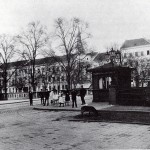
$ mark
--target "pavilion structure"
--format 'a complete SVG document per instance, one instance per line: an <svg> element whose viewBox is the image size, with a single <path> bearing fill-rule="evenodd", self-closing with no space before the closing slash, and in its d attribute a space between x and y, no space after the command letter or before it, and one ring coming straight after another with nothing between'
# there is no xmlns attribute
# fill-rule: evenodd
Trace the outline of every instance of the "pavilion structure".
<svg viewBox="0 0 150 150"><path fill-rule="evenodd" d="M111 104L116 104L117 102L117 90L125 89L130 88L131 88L131 73L132 69L128 67L119 66L114 64L108 63L109 64L105 64L105 65L90 69L88 71L92 73L92 78L93 96L93 102L108 102Z"/></svg>

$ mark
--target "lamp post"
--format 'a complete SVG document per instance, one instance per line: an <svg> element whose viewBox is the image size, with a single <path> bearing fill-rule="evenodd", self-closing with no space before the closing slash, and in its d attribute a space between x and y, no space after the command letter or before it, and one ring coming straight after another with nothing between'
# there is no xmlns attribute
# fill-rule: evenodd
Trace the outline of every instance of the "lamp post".
<svg viewBox="0 0 150 150"><path fill-rule="evenodd" d="M112 47L111 50L106 52L105 57L107 62L108 61L109 62L110 61L112 65L113 67L115 63L119 62L119 65L122 66L121 53L119 50L114 50Z"/></svg>

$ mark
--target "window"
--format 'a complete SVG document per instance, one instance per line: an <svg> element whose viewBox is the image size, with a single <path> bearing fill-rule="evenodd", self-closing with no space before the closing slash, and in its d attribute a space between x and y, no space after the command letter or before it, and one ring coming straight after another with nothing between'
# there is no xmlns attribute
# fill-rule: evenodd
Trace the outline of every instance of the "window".
<svg viewBox="0 0 150 150"><path fill-rule="evenodd" d="M52 68L53 74L55 71L55 67Z"/></svg>
<svg viewBox="0 0 150 150"><path fill-rule="evenodd" d="M69 86L65 85L65 89L69 88L67 87Z"/></svg>
<svg viewBox="0 0 150 150"><path fill-rule="evenodd" d="M148 70L148 76L150 76L150 70Z"/></svg>
<svg viewBox="0 0 150 150"><path fill-rule="evenodd" d="M57 71L59 71L59 67L57 67Z"/></svg>
<svg viewBox="0 0 150 150"><path fill-rule="evenodd" d="M132 53L129 53L129 57L132 57Z"/></svg>
<svg viewBox="0 0 150 150"><path fill-rule="evenodd" d="M38 69L38 73L40 73L40 69Z"/></svg>
<svg viewBox="0 0 150 150"><path fill-rule="evenodd" d="M128 57L127 56L126 52L125 54L124 52L124 58Z"/></svg>
<svg viewBox="0 0 150 150"><path fill-rule="evenodd" d="M150 53L149 49L148 51L147 49L147 55L149 55Z"/></svg>
<svg viewBox="0 0 150 150"><path fill-rule="evenodd" d="M61 77L62 81L64 81L64 76Z"/></svg>
<svg viewBox="0 0 150 150"><path fill-rule="evenodd" d="M62 89L64 89L64 85L62 85Z"/></svg>
<svg viewBox="0 0 150 150"><path fill-rule="evenodd" d="M135 56L139 57L138 56L138 52L135 52Z"/></svg>
<svg viewBox="0 0 150 150"><path fill-rule="evenodd" d="M49 82L51 82L51 76L48 77Z"/></svg>
<svg viewBox="0 0 150 150"><path fill-rule="evenodd" d="M49 86L49 90L51 91L51 86Z"/></svg>
<svg viewBox="0 0 150 150"><path fill-rule="evenodd" d="M61 67L61 71L64 71L64 67Z"/></svg>
<svg viewBox="0 0 150 150"><path fill-rule="evenodd" d="M142 50L141 52L141 56L144 56L144 52Z"/></svg>

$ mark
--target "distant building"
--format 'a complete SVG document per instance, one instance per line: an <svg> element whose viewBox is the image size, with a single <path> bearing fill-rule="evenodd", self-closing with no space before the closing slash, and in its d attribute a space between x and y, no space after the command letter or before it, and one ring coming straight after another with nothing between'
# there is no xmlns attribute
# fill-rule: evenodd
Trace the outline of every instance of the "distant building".
<svg viewBox="0 0 150 150"><path fill-rule="evenodd" d="M123 57L125 58L132 57L132 56L135 57L142 57L140 58L145 57L143 58L148 57L150 57L150 41L144 38L142 38L138 39L126 40L123 44L120 49L122 52Z"/></svg>
<svg viewBox="0 0 150 150"><path fill-rule="evenodd" d="M67 87L67 79L65 71L62 65L56 61L52 61L52 57L45 57L47 58L36 59L35 65L36 65L35 69L35 73L36 81L35 80L36 87L36 91L40 91L42 89L46 89L51 90L54 88L59 91L60 90L65 90ZM16 61L18 62L13 62L9 63L8 74L10 79L7 85L7 93L9 93L28 92L30 87L31 87L31 78L30 74L31 68L29 61ZM78 59L78 60L81 66L84 63L85 66L80 75L79 81L77 85L79 88L82 84L85 88L89 88L91 84L91 74L86 70L90 67L91 68L94 61L93 61L97 53L93 52L82 55L80 55L80 59ZM4 90L2 85L3 83L3 78L1 77L2 73L1 71L0 76L0 89L3 94ZM64 56L60 56L64 62L66 61Z"/></svg>

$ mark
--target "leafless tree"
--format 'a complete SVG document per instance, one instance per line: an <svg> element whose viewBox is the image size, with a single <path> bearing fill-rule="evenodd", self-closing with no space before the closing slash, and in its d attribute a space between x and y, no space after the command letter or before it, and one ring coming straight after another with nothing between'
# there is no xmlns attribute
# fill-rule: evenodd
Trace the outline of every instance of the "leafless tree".
<svg viewBox="0 0 150 150"><path fill-rule="evenodd" d="M88 24L84 22L77 18L74 18L68 21L63 18L58 18L55 22L55 34L54 34L58 43L58 45L57 50L65 57L55 57L57 58L56 60L64 69L66 76L68 87L69 90L71 87L72 80L77 66L79 61L84 58L79 57L87 50L87 46L86 41L90 36L90 34L86 32L88 28Z"/></svg>
<svg viewBox="0 0 150 150"><path fill-rule="evenodd" d="M28 24L27 29L22 32L21 34L17 36L17 38L19 41L21 48L20 46L21 50L20 53L23 59L27 60L29 64L30 68L30 81L32 89L35 91L35 61L37 57L40 53L40 51L41 51L46 48L49 38L46 27L41 25L40 22L32 22Z"/></svg>
<svg viewBox="0 0 150 150"><path fill-rule="evenodd" d="M15 48L16 42L15 38L8 35L2 34L4 35L0 35L0 54L1 62L0 66L2 70L3 86L5 95L4 98L7 99L7 86L8 82L13 74L14 72L14 71L10 74L8 74L9 64L14 55L16 51Z"/></svg>

